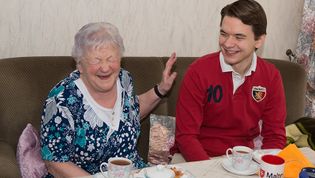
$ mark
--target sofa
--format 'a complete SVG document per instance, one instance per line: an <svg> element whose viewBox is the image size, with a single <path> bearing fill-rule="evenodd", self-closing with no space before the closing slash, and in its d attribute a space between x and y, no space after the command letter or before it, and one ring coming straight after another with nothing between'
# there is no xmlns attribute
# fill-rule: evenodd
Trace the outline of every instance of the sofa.
<svg viewBox="0 0 315 178"><path fill-rule="evenodd" d="M66 76L75 69L75 63L71 56L38 56L34 57L22 57L1 59L0 62L0 147L0 177L20 177L20 174L16 159L16 150L19 137L21 133L28 123L30 123L39 130L43 103L49 91L55 84ZM306 83L305 79L306 75L304 69L297 64L282 60L266 59L272 63L280 70L283 80L286 97L287 112L286 125L293 123L304 115L304 102ZM122 60L122 67L128 70L133 76L135 85L135 89L138 94L145 92L151 88L160 81L162 72L168 57L124 57ZM168 94L152 112L156 114L175 116L175 107L178 94L179 86L187 68L196 58L194 57L178 57L174 70L178 73L174 86ZM141 121L141 135L138 141L138 150L143 158L147 159L149 139L149 135L150 123L148 118Z"/></svg>

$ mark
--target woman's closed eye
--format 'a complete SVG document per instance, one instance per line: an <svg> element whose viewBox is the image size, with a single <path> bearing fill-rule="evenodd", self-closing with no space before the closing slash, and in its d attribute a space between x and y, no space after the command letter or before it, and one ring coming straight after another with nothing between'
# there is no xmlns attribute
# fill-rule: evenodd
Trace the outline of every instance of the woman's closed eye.
<svg viewBox="0 0 315 178"><path fill-rule="evenodd" d="M93 58L89 60L88 59L88 63L94 65L99 64L102 60L98 58Z"/></svg>
<svg viewBox="0 0 315 178"><path fill-rule="evenodd" d="M110 57L106 59L106 61L111 63L119 61L118 60L118 58L111 56Z"/></svg>
<svg viewBox="0 0 315 178"><path fill-rule="evenodd" d="M120 60L118 59L120 58L112 57L114 56L110 56L105 59L102 59L97 57L93 58L87 60L89 64L93 65L97 65L103 62L104 61L107 63L114 63Z"/></svg>

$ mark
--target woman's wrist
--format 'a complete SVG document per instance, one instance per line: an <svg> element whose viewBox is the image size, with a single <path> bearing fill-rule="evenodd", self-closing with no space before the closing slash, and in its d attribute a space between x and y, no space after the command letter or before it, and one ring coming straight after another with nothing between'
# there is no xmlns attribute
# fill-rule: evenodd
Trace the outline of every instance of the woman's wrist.
<svg viewBox="0 0 315 178"><path fill-rule="evenodd" d="M163 98L165 97L167 92L164 93L160 91L162 90L159 89L159 85L157 83L154 87L154 91L157 96L162 99Z"/></svg>

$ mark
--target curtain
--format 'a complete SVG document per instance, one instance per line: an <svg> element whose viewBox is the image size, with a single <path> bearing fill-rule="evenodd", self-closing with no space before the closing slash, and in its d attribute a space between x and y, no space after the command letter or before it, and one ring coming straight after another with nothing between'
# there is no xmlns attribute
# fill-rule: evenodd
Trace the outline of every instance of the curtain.
<svg viewBox="0 0 315 178"><path fill-rule="evenodd" d="M306 107L305 114L306 116L315 118L315 0L305 0L304 3L302 22L301 28L299 33L298 42L296 50L296 62L303 66L307 74L307 82L306 103Z"/></svg>

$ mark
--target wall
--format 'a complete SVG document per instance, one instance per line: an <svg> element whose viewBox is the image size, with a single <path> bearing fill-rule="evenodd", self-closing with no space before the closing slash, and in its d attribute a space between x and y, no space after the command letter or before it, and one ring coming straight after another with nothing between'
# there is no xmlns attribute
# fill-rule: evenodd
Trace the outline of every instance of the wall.
<svg viewBox="0 0 315 178"><path fill-rule="evenodd" d="M89 22L102 21L107 21L112 23L118 27L124 39L126 50L125 56L168 56L172 51L176 51L179 56L200 56L206 53L214 51L218 49L218 39L220 15L219 13L222 7L235 0L120 0L9 0L0 0L1 5L0 8L0 58L22 56L51 55L70 55L73 41L73 36L80 27ZM265 44L259 52L260 56L282 59L288 59L285 54L287 48L295 49L300 25L303 7L303 0L258 0L264 8L268 17L268 22L267 39Z"/></svg>

